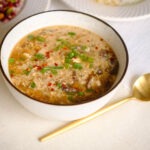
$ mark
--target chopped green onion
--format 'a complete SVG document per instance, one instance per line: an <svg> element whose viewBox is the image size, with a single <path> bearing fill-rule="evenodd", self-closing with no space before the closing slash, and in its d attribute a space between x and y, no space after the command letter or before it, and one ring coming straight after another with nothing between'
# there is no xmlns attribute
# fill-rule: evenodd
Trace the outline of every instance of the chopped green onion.
<svg viewBox="0 0 150 150"><path fill-rule="evenodd" d="M59 46L65 47L69 48L71 45L67 40L63 39L58 39L56 40L61 43L60 44Z"/></svg>
<svg viewBox="0 0 150 150"><path fill-rule="evenodd" d="M56 51L59 50L63 49L64 48L69 48L70 47L70 43L67 41L63 39L57 39L58 42L60 42L59 45L57 45L55 49Z"/></svg>
<svg viewBox="0 0 150 150"><path fill-rule="evenodd" d="M84 92L78 92L79 97L80 96L83 96L84 94Z"/></svg>
<svg viewBox="0 0 150 150"><path fill-rule="evenodd" d="M42 54L38 53L34 55L35 59L42 60L46 57Z"/></svg>
<svg viewBox="0 0 150 150"><path fill-rule="evenodd" d="M62 42L64 42L64 39L57 39L57 41Z"/></svg>
<svg viewBox="0 0 150 150"><path fill-rule="evenodd" d="M9 64L14 64L15 60L14 58L9 58Z"/></svg>
<svg viewBox="0 0 150 150"><path fill-rule="evenodd" d="M70 59L72 59L75 55L75 53L73 52L71 52L66 56Z"/></svg>
<svg viewBox="0 0 150 150"><path fill-rule="evenodd" d="M94 61L95 60L91 57L87 56L84 54L80 54L80 59L83 61L90 62L88 63L93 63Z"/></svg>
<svg viewBox="0 0 150 150"><path fill-rule="evenodd" d="M78 69L81 70L83 68L81 64L79 63L74 63L73 66L74 69Z"/></svg>
<svg viewBox="0 0 150 150"><path fill-rule="evenodd" d="M30 75L28 74L32 71L25 70L24 69L23 74L28 75Z"/></svg>
<svg viewBox="0 0 150 150"><path fill-rule="evenodd" d="M87 48L88 47L84 45L82 46L81 47L82 50L86 50Z"/></svg>
<svg viewBox="0 0 150 150"><path fill-rule="evenodd" d="M73 101L73 96L72 95L68 95L68 97L67 97L69 101Z"/></svg>
<svg viewBox="0 0 150 150"><path fill-rule="evenodd" d="M27 38L30 40L34 40L35 38L35 36L30 34L29 36L28 34Z"/></svg>
<svg viewBox="0 0 150 150"><path fill-rule="evenodd" d="M73 45L69 48L74 51L77 50L77 46L75 45Z"/></svg>
<svg viewBox="0 0 150 150"><path fill-rule="evenodd" d="M52 74L56 75L58 73L57 70L58 69L63 69L65 67L61 66L45 66L47 67L43 67L40 71L42 72L40 73L46 73L47 71L51 71Z"/></svg>
<svg viewBox="0 0 150 150"><path fill-rule="evenodd" d="M40 36L35 36L31 34L26 37L30 40L36 40L40 42L44 42L45 40L46 39Z"/></svg>
<svg viewBox="0 0 150 150"><path fill-rule="evenodd" d="M90 93L94 91L93 89L87 89L86 92Z"/></svg>
<svg viewBox="0 0 150 150"><path fill-rule="evenodd" d="M91 63L95 62L93 61L95 60L91 57L88 57L87 61Z"/></svg>
<svg viewBox="0 0 150 150"><path fill-rule="evenodd" d="M37 35L36 40L40 42L45 42L45 38L41 37L42 36L38 36Z"/></svg>
<svg viewBox="0 0 150 150"><path fill-rule="evenodd" d="M30 86L31 88L35 88L36 86L35 82L31 82Z"/></svg>
<svg viewBox="0 0 150 150"><path fill-rule="evenodd" d="M23 57L20 57L19 60L21 61L25 61L27 59Z"/></svg>
<svg viewBox="0 0 150 150"><path fill-rule="evenodd" d="M48 66L44 67L39 71L42 73L47 73L45 72L50 71L50 67Z"/></svg>
<svg viewBox="0 0 150 150"><path fill-rule="evenodd" d="M52 69L50 70L53 75L57 75L58 72L56 71L58 70Z"/></svg>
<svg viewBox="0 0 150 150"><path fill-rule="evenodd" d="M87 56L84 54L80 54L80 59L83 61L87 61L88 60L88 56Z"/></svg>
<svg viewBox="0 0 150 150"><path fill-rule="evenodd" d="M65 67L61 66L54 66L50 67L50 69L63 69Z"/></svg>
<svg viewBox="0 0 150 150"><path fill-rule="evenodd" d="M73 50L69 53L68 54L66 57L66 58L71 59L74 57L78 56L79 55L77 51L75 50Z"/></svg>
<svg viewBox="0 0 150 150"><path fill-rule="evenodd" d="M93 68L93 64L91 63L89 66L89 68Z"/></svg>
<svg viewBox="0 0 150 150"><path fill-rule="evenodd" d="M65 59L65 63L69 63L69 65L72 61L70 58L66 57Z"/></svg>
<svg viewBox="0 0 150 150"><path fill-rule="evenodd" d="M57 39L58 42L62 42L60 43L66 46L71 44L66 40L64 39Z"/></svg>
<svg viewBox="0 0 150 150"><path fill-rule="evenodd" d="M68 32L68 35L72 37L76 35L76 33L74 32Z"/></svg>
<svg viewBox="0 0 150 150"><path fill-rule="evenodd" d="M72 66L68 63L65 63L64 66L67 70L68 69Z"/></svg>
<svg viewBox="0 0 150 150"><path fill-rule="evenodd" d="M56 46L54 50L56 51L60 50L65 46L61 45L58 45L57 48Z"/></svg>
<svg viewBox="0 0 150 150"><path fill-rule="evenodd" d="M56 84L59 89L62 88L62 84L60 83L58 83Z"/></svg>
<svg viewBox="0 0 150 150"><path fill-rule="evenodd" d="M14 74L14 70L9 70L10 75L12 76Z"/></svg>

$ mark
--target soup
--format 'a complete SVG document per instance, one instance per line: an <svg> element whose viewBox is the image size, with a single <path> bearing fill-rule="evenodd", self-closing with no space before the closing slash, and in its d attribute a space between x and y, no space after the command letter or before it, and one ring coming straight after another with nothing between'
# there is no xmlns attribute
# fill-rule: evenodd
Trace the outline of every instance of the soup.
<svg viewBox="0 0 150 150"><path fill-rule="evenodd" d="M64 105L76 104L86 102L91 100L96 99L104 95L111 87L115 81L119 67L118 61L113 51L106 41L105 41L98 35L92 32L79 27L71 26L49 26L51 27L46 27L33 32L27 35L16 44L9 58L9 69L11 80L15 87L25 94L39 101L46 103Z"/></svg>

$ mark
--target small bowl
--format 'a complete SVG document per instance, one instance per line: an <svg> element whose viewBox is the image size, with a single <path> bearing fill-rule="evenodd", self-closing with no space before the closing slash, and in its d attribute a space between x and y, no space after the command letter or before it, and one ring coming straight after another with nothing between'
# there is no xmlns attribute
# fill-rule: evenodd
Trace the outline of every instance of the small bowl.
<svg viewBox="0 0 150 150"><path fill-rule="evenodd" d="M26 108L33 113L45 118L50 119L54 118L54 119L70 121L71 120L75 120L86 116L94 112L102 107L107 103L108 103L119 85L124 79L128 64L128 54L126 46L120 35L112 27L102 20L90 15L81 12L64 10L57 10L53 11L43 12L29 17L23 20L17 24L8 32L3 41L1 46L0 57L0 62L1 68L5 82L13 96ZM40 28L48 26L53 26L56 25L68 25L81 27L89 30L98 34L105 40L106 40L113 49L118 59L119 63L119 70L116 81L108 92L103 96L97 99L92 100L92 101L74 105L56 105L40 102L26 95L21 92L12 84L9 73L8 66L8 59L13 48L18 41L23 37L29 33Z"/></svg>
<svg viewBox="0 0 150 150"><path fill-rule="evenodd" d="M16 17L22 10L26 2L24 0L12 1L5 1L7 0L1 2L1 4L0 20L0 24L1 22L6 23L10 21Z"/></svg>

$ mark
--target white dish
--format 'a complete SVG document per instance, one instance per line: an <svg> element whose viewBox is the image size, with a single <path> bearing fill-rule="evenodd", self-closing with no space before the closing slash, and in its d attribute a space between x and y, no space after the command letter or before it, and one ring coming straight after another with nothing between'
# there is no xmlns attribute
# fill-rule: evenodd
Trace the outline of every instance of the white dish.
<svg viewBox="0 0 150 150"><path fill-rule="evenodd" d="M31 15L35 14L39 12L46 11L48 10L51 2L51 0L44 0L44 3L43 0L25 0L25 3L20 13L14 18L10 21L6 23L4 23L0 22L0 44L2 40L4 35L5 35L8 30L18 22L23 19Z"/></svg>
<svg viewBox="0 0 150 150"><path fill-rule="evenodd" d="M125 45L122 39L118 33L109 25L103 21L99 19L89 15L83 13L72 11L63 11L52 11L40 13L32 16L22 21L12 28L6 36L3 42L1 48L0 61L1 68L7 85L10 91L17 100L26 108L30 111L36 114L45 118L49 119L53 118L61 120L73 120L81 118L86 116L94 112L105 105L109 101L124 78L128 65L128 53ZM48 26L52 26L54 25L67 25L78 26L87 29L96 33L103 37L110 45L114 50L119 61L119 70L116 81L109 91L103 96L97 99L87 102L80 104L72 105L66 106L68 105L56 105L40 102L24 94L14 87L11 81L8 68L8 59L11 52L14 46L20 39L34 30Z"/></svg>
<svg viewBox="0 0 150 150"><path fill-rule="evenodd" d="M82 4L81 5L81 0L62 0L65 4L76 10L77 10L91 14L102 19L113 21L129 21L134 20L141 19L145 18L150 17L150 0L145 0L141 2L135 4L123 6L110 6L101 4L96 2L96 0L82 0Z"/></svg>

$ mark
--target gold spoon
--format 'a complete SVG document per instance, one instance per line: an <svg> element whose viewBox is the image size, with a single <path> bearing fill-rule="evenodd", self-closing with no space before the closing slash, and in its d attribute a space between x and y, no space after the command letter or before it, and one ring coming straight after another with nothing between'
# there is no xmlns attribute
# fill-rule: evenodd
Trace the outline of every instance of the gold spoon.
<svg viewBox="0 0 150 150"><path fill-rule="evenodd" d="M47 140L52 137L64 132L75 127L84 123L95 118L104 113L115 108L124 103L130 101L128 100L137 99L143 101L150 101L150 73L149 73L142 76L137 79L133 86L133 92L132 96L129 97L114 103L101 109L100 109L94 113L91 114L86 117L83 118L78 120L73 121L70 123L62 127L57 129L52 132L47 134L40 138L38 139L42 142Z"/></svg>

